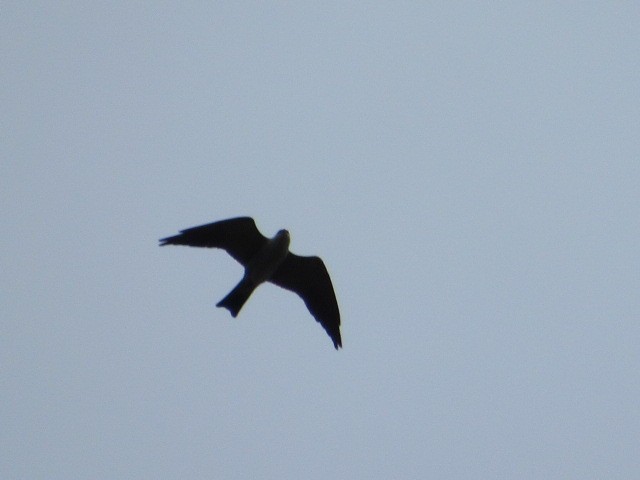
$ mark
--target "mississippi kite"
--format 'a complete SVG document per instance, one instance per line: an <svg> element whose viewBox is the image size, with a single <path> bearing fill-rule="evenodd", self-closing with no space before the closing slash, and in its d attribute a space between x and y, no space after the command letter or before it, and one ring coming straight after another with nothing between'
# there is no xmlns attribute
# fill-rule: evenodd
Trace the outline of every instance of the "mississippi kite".
<svg viewBox="0 0 640 480"><path fill-rule="evenodd" d="M289 251L290 238L288 230L280 230L271 240L260 233L251 217L240 217L220 221L183 230L177 235L161 239L160 246L169 245L185 245L189 246L224 249L245 268L244 276L238 284L217 306L227 308L235 318L251 294L261 283L267 281L298 294L304 301L309 311L327 332L337 349L342 346L340 330L340 316L337 302L329 274L322 260L316 256L298 256Z"/></svg>

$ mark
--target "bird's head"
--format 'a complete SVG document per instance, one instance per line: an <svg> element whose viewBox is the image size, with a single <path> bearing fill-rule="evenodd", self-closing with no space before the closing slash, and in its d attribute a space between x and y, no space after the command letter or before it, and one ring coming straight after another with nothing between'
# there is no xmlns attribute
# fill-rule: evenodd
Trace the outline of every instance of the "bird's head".
<svg viewBox="0 0 640 480"><path fill-rule="evenodd" d="M283 245L282 246L285 251L289 249L288 248L290 243L290 238L289 233L286 229L282 229L277 232L277 233L274 238L273 241L279 245Z"/></svg>

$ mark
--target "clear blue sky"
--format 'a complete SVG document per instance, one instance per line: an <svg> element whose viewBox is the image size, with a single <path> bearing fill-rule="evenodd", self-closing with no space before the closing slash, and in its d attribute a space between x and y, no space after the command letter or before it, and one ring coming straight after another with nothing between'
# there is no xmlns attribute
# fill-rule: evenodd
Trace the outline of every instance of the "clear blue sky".
<svg viewBox="0 0 640 480"><path fill-rule="evenodd" d="M640 253L640 66L640 8L635 2L190 2L7 2L0 16L1 89L0 196L0 303L0 477L4 479L225 478L298 479L630 479L640 473ZM215 305L241 278L242 268L222 251L157 246L157 239L190 226L239 215L252 215L265 235L288 228L294 253L322 256L331 273L342 313L344 349L338 352L298 297L269 284L259 288L236 320Z"/></svg>

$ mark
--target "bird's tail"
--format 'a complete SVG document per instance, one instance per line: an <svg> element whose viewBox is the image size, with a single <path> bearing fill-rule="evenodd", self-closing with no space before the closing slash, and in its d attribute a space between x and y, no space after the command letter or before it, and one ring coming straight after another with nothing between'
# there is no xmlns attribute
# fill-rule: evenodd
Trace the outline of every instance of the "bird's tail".
<svg viewBox="0 0 640 480"><path fill-rule="evenodd" d="M234 318L236 317L244 304L248 299L257 286L250 280L244 277L233 290L216 305L218 307L223 307L229 310Z"/></svg>

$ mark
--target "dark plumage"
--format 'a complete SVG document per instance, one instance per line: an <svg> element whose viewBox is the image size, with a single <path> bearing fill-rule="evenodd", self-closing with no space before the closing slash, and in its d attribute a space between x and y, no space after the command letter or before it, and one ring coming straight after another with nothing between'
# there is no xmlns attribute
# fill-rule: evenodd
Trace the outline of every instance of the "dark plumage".
<svg viewBox="0 0 640 480"><path fill-rule="evenodd" d="M342 346L340 331L340 316L337 302L329 274L322 260L316 256L299 256L289 252L289 233L285 230L281 230L271 239L266 238L259 232L253 219L249 217L240 217L212 223L183 230L178 235L161 239L160 246L169 245L185 245L189 246L224 249L245 268L245 273L238 285L216 306L227 308L235 318L254 290L263 282L267 281L294 292L302 298L310 312L326 331L332 340L336 349Z"/></svg>

